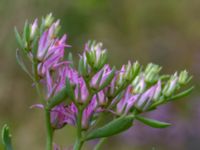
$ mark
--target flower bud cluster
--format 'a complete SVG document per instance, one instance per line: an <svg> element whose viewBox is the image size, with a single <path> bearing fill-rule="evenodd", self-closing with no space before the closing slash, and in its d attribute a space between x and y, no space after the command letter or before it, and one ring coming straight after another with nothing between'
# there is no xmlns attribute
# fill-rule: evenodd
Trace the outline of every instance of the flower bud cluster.
<svg viewBox="0 0 200 150"><path fill-rule="evenodd" d="M148 64L144 72L145 76L145 81L149 83L156 83L154 82L158 81L159 77L159 73L161 70L163 68L158 65L151 63L149 64Z"/></svg>
<svg viewBox="0 0 200 150"><path fill-rule="evenodd" d="M95 70L98 70L102 68L107 61L107 50L102 48L103 46L103 44L101 43L97 43L94 41L89 41L85 46L85 55L87 59L87 61L91 67Z"/></svg>
<svg viewBox="0 0 200 150"><path fill-rule="evenodd" d="M43 19L40 26L37 19L31 24L25 26L25 39L21 39L17 31L18 41L26 41L21 43L21 48L25 50L33 65L32 71L33 69L32 77L45 87L45 96L48 104L51 103L51 99L59 94L62 90L66 88L67 98L66 97L52 108L50 109L51 113L51 120L52 128L59 129L63 127L67 124L75 126L80 126L85 131L95 124L101 113L109 112L117 117L132 114L136 111L141 112L149 111L153 105L165 103L170 98L175 95L180 88L191 80L191 78L186 71L182 71L179 75L176 73L165 80L161 77L164 75L160 75L161 67L151 63L143 70L141 65L137 61L133 63L129 60L127 65L122 65L121 69L117 70L115 67L111 67L107 62L108 55L106 49L104 49L102 43L98 43L94 41L90 41L86 43L82 54L79 58L78 70L72 64L72 60L64 60L65 48L70 47L66 43L67 36L63 35L60 39L58 36L58 32L60 28L59 21L55 21L50 13L48 16ZM35 41L34 46L29 46L33 44L32 41Z"/></svg>

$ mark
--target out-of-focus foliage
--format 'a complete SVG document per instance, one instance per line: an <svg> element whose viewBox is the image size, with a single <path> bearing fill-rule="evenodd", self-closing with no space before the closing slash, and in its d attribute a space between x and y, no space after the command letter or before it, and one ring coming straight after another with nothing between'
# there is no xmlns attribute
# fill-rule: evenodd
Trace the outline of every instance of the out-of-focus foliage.
<svg viewBox="0 0 200 150"><path fill-rule="evenodd" d="M153 62L162 65L166 71L172 73L178 68L181 70L186 68L192 74L196 85L196 91L184 101L178 101L174 104L161 108L155 113L149 115L172 123L172 126L165 130L153 129L145 127L141 124L136 123L136 127L131 130L122 136L118 136L114 137L108 141L110 146L103 149L128 150L135 146L135 149L150 149L152 148L164 150L172 149L181 150L196 150L200 147L199 143L200 137L200 130L198 126L200 122L200 114L199 110L200 104L199 86L200 78L200 21L200 0L153 0L149 1L143 0L125 0L121 1L111 0L59 0L55 1L45 0L0 0L0 48L0 126L7 122L12 130L14 148L22 150L28 149L31 150L43 150L44 141L43 137L45 133L42 123L44 120L43 116L39 110L32 110L28 107L38 101L36 94L32 92L32 84L28 77L22 72L15 59L15 50L17 46L14 35L14 25L21 29L26 19L45 15L51 12L57 17L61 19L62 31L68 33L69 44L74 45L71 49L71 53L81 52L85 42L89 39L95 39L104 43L108 50L111 63L119 66L129 60L137 60L143 64L149 62ZM65 130L66 136L62 137L60 133L56 135L58 143L67 143L69 145L75 140L70 138L76 133L70 127Z"/></svg>

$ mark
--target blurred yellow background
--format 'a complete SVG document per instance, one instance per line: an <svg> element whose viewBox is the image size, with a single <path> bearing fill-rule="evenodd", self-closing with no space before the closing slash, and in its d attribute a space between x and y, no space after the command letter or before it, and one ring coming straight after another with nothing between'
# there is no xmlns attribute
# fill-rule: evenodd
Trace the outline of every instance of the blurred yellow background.
<svg viewBox="0 0 200 150"><path fill-rule="evenodd" d="M33 104L38 103L38 100L30 80L17 64L15 58L15 52L17 45L13 30L15 26L20 30L23 26L26 19L32 22L34 18L44 16L49 13L52 12L56 18L61 18L62 33L68 33L68 44L72 45L69 51L76 55L82 51L84 43L91 39L103 42L109 53L110 63L118 67L130 60L134 61L136 60L145 65L149 62L153 62L162 65L164 73L172 73L178 70L186 69L194 76L193 83L197 87L190 97L185 98L185 100L176 102L160 108L157 113L160 120L166 121L170 120L173 126L167 129L152 129L136 123L136 127L131 129L122 135L113 137L108 140L103 149L108 150L167 150L171 149L176 150L200 150L200 130L199 126L200 122L200 97L199 93L200 73L200 1L198 0L96 0L0 0L0 102L0 128L5 122L10 125L13 137L14 146L16 150L44 150L44 142L45 130L43 124L44 119L41 110L33 109L28 108ZM55 141L63 146L70 146L74 140L74 131L72 126L57 132ZM84 149L90 150L94 143L90 142Z"/></svg>

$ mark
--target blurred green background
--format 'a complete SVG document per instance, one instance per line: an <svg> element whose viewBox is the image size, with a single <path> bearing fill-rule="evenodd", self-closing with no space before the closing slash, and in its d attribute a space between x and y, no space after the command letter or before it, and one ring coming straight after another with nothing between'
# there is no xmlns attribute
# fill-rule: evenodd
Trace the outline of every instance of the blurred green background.
<svg viewBox="0 0 200 150"><path fill-rule="evenodd" d="M121 136L116 136L109 139L103 149L108 150L167 150L171 149L176 150L200 150L200 97L199 93L200 73L200 0L98 0L6 0L0 0L0 101L0 128L5 122L10 125L13 136L14 147L18 150L44 150L44 141L45 130L43 124L44 119L41 111L36 109L32 110L29 107L33 104L38 103L38 100L30 80L16 63L15 56L15 50L17 47L13 30L15 25L21 30L26 19L33 21L34 18L44 16L50 12L57 18L61 18L62 33L66 32L68 35L68 43L73 47L69 50L75 54L82 51L85 42L90 39L95 39L104 43L104 47L108 49L110 59L110 63L118 67L130 60L134 61L136 60L145 65L149 62L153 62L162 65L164 73L172 73L178 70L186 69L194 76L193 83L197 87L191 96L182 101L178 101L165 107L161 107L156 114L160 120L166 121L170 120L173 126L165 130L153 129L136 123L136 127L131 129ZM74 140L74 131L72 127L67 128L57 132L55 141L63 146L70 146ZM85 150L90 150L94 143L90 142L85 148Z"/></svg>

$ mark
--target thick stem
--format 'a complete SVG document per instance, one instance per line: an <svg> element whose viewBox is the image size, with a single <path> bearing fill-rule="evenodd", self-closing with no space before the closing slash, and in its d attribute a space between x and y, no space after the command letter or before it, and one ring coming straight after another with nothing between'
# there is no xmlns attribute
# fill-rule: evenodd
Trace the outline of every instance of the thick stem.
<svg viewBox="0 0 200 150"><path fill-rule="evenodd" d="M100 140L94 148L94 150L100 150L101 146L104 144L107 139L108 138L104 138L100 139Z"/></svg>
<svg viewBox="0 0 200 150"><path fill-rule="evenodd" d="M53 130L51 126L50 113L51 112L47 109L45 109L45 112L46 126L47 137L46 142L46 150L52 150L52 149L53 145L52 147L53 135Z"/></svg>

